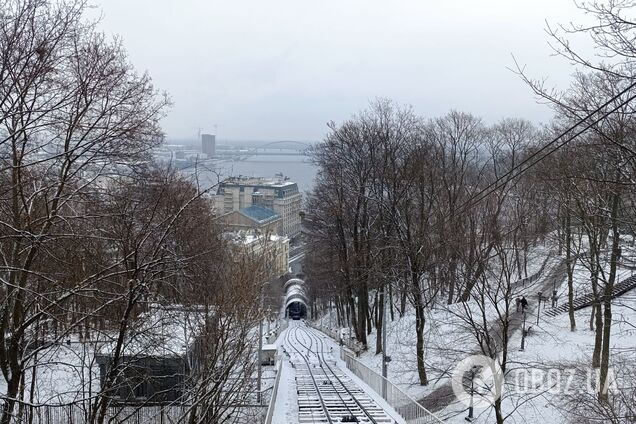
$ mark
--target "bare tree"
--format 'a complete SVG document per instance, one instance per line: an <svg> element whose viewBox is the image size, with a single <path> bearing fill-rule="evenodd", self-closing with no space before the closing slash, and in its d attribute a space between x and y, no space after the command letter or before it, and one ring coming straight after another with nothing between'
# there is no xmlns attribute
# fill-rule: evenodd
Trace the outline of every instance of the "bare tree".
<svg viewBox="0 0 636 424"><path fill-rule="evenodd" d="M169 101L154 89L148 76L136 74L126 58L122 45L118 40L110 41L82 16L87 6L83 1L56 2L40 1L3 1L0 5L0 117L0 167L2 174L2 204L0 224L2 234L0 275L2 279L3 301L0 310L0 368L7 383L2 418L3 423L10 423L19 394L26 362L25 339L51 308L61 308L77 295L77 291L62 284L58 276L46 269L47 252L54 252L54 245L61 240L86 237L91 235L67 233L82 217L76 213L75 207L81 196L104 185L107 174L117 167L133 169L160 140L161 133L157 123ZM43 282L60 290L40 297Z"/></svg>

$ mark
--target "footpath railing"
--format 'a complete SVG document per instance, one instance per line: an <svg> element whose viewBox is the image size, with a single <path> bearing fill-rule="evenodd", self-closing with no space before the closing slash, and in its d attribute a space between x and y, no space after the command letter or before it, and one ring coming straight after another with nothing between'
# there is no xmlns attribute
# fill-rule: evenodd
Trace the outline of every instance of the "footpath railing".
<svg viewBox="0 0 636 424"><path fill-rule="evenodd" d="M549 261L552 259L552 255L548 254L542 264L541 268L535 273L525 278L519 280L513 283L513 287L520 287L518 286L524 287L533 283L540 278L543 274Z"/></svg>
<svg viewBox="0 0 636 424"><path fill-rule="evenodd" d="M279 319L279 324L276 330L276 338L278 338L283 331L288 328L288 321L283 319L281 319L280 321Z"/></svg>
<svg viewBox="0 0 636 424"><path fill-rule="evenodd" d="M317 325L307 321L307 325L327 335L341 344L341 346L344 346L356 354L360 352L362 347L361 344L352 338L342 338L338 331Z"/></svg>
<svg viewBox="0 0 636 424"><path fill-rule="evenodd" d="M442 423L442 420L437 417L400 389L393 383L354 358L351 354L344 349L341 349L340 354L341 358L346 364L348 369L350 370L383 398L408 424L435 424Z"/></svg>
<svg viewBox="0 0 636 424"><path fill-rule="evenodd" d="M281 376L282 372L282 365L283 357L279 357L277 360L276 375L274 383L272 388L272 392L265 419L265 424L272 424L273 414L274 410Z"/></svg>
<svg viewBox="0 0 636 424"><path fill-rule="evenodd" d="M271 330L265 335L265 339L267 343L274 343L278 338L283 331L288 327L288 323L287 320L280 319L282 320L278 320L278 324L277 327Z"/></svg>

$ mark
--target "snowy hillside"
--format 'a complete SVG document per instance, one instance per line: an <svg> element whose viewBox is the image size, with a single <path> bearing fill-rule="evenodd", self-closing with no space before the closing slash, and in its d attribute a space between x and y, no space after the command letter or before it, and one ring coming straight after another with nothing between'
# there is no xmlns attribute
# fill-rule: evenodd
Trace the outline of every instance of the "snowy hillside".
<svg viewBox="0 0 636 424"><path fill-rule="evenodd" d="M515 422L581 422L582 414L591 417L604 413L596 410L597 371L590 366L596 334L590 328L591 307L584 307L574 313L578 330L570 332L570 320L567 312L549 316L548 311L553 310L551 298L542 302L541 309L537 311L538 289L550 294L554 286L557 291L556 307L567 301L567 275L563 266L564 255L559 256L556 246L551 243L549 247L540 246L533 249L528 267L528 276L538 272L545 263L545 269L534 282L520 285L514 292L515 298L523 295L530 301L525 320L526 330L525 349L521 352L523 321L523 313L512 304L505 376L502 392L502 411ZM438 303L430 307L426 317L425 338L425 363L430 383L426 387L419 384L416 359L415 334L415 313L409 306L401 318L394 309L394 318L387 323L387 354L392 358L388 368L388 378L447 422L465 422L468 406L458 401L450 389L453 372L459 362L470 355L481 354L475 329L467 324L469 316L483 312L495 323L499 308L492 304L481 311L473 301L448 305ZM633 347L636 339L636 290L632 290L612 300L610 392L617 398L633 396L634 368L636 357ZM585 260L578 260L573 271L573 284L575 300L591 292L590 273ZM376 333L374 329L368 336L368 350L360 353L360 361L381 373L382 355L375 353ZM631 262L633 248L630 243L623 242L623 259L617 270L617 284L635 274ZM475 422L488 423L495 421L493 408L486 406L474 410ZM314 321L326 327L335 321L335 313ZM478 398L480 389L475 387L474 395Z"/></svg>

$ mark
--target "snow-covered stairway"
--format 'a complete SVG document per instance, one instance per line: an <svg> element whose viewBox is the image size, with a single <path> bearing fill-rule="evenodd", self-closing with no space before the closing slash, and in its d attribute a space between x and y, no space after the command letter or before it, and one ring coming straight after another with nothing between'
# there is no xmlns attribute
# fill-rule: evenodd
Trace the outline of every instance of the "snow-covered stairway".
<svg viewBox="0 0 636 424"><path fill-rule="evenodd" d="M636 274L615 284L612 293L612 298L618 297L636 288ZM592 305L594 301L594 294L591 292L584 295L576 297L573 302L574 310L578 310ZM545 310L545 315L550 316L554 316L568 312L568 304L566 302L555 308Z"/></svg>

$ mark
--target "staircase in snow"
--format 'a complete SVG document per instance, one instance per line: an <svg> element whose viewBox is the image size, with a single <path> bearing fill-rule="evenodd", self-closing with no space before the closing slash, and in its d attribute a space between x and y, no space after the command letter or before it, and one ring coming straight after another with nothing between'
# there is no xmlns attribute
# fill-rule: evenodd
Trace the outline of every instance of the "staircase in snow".
<svg viewBox="0 0 636 424"><path fill-rule="evenodd" d="M615 284L612 293L612 298L618 297L631 290L636 288L636 274ZM573 304L574 310L578 310L590 306L594 303L594 294L590 292L582 296L579 296L574 299ZM554 316L568 312L568 305L567 302L555 308L545 310L545 315L550 316Z"/></svg>

